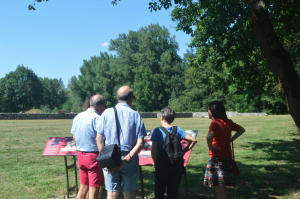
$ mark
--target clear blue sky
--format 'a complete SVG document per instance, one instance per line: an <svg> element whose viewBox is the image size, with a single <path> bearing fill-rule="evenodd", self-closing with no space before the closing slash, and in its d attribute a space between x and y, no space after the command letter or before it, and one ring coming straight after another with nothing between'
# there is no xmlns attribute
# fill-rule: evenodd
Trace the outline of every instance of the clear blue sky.
<svg viewBox="0 0 300 199"><path fill-rule="evenodd" d="M103 44L117 38L120 33L127 33L131 30L137 30L152 23L161 25L169 29L171 35L175 35L180 48L179 55L182 56L186 52L187 46L191 38L190 36L181 31L175 31L175 27L176 23L171 21L170 13L172 9L159 11L151 13L148 7L148 3L152 0L122 0L115 6L111 5L111 0L49 0L48 2L36 3L36 10L28 11L28 6L34 0L0 0L0 78L4 77L8 72L16 70L17 65L23 65L31 69L40 77L57 78L62 78L66 87L72 75L78 76L84 59L89 60L90 56L99 55L100 51L108 51L108 47Z"/></svg>

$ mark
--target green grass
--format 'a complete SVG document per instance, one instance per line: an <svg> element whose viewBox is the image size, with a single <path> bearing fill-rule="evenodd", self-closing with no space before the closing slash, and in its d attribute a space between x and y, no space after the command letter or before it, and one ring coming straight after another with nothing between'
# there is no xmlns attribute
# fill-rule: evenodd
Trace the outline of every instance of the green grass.
<svg viewBox="0 0 300 199"><path fill-rule="evenodd" d="M235 153L236 159L241 175L236 181L238 187L234 188L227 187L229 198L300 198L300 137L291 117L287 115L284 116L248 117L232 117L233 121L243 126L246 130L245 134L235 141ZM73 120L0 120L0 185L1 189L0 194L0 199L18 198L23 199L46 198L62 198L66 193L66 187L65 170L63 157L42 157L41 155L49 137L67 136L71 136L70 131ZM208 152L205 139L210 122L208 118L184 118L180 119L175 119L174 125L179 126L185 129L198 130L199 132L197 137L198 143L194 148L191 154L187 167L187 171L189 198L216 198L216 194L214 189L202 185L205 168L208 160ZM154 167L143 166L143 170L145 190L146 194L153 197L154 177ZM151 130L160 125L159 119L144 119L146 129ZM71 187L75 184L73 171L69 172ZM182 180L180 189L184 194L184 181ZM68 161L73 160L69 156Z"/></svg>

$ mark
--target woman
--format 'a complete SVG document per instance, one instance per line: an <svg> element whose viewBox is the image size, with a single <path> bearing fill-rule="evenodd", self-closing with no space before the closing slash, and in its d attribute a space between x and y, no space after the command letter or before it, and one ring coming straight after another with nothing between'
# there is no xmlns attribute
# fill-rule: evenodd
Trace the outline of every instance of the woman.
<svg viewBox="0 0 300 199"><path fill-rule="evenodd" d="M204 185L210 187L214 186L217 193L218 199L227 199L227 194L225 186L235 186L235 178L234 174L233 163L231 155L230 143L232 142L241 135L245 132L245 129L228 119L226 113L224 105L219 101L214 101L208 104L208 111L209 119L213 120L210 125L208 134L207 135L207 142L209 150L209 159L206 170L204 180ZM237 131L232 137L231 136L231 131Z"/></svg>
<svg viewBox="0 0 300 199"><path fill-rule="evenodd" d="M194 147L197 142L197 140L188 134L179 127L175 127L171 125L175 118L175 113L173 109L169 107L167 107L161 110L161 117L160 119L162 127L154 129L151 139L152 143L151 155L155 166L155 199L164 199L164 194L167 188L167 199L173 199L177 198L178 189L179 187L183 172L183 162L177 162L177 164L173 163L174 164L169 164L166 162L164 160L161 153L164 151L163 146L166 135L163 129L164 128L166 133L172 133L173 128L177 129L176 134L179 141L184 140L190 143L186 148L182 151L183 155Z"/></svg>

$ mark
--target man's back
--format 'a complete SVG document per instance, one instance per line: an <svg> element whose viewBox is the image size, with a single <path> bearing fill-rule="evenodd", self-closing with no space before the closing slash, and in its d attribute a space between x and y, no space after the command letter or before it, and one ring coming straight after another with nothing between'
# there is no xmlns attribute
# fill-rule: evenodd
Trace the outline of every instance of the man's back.
<svg viewBox="0 0 300 199"><path fill-rule="evenodd" d="M99 120L100 119L100 115L94 110L90 108L86 110L86 111L79 114L74 118L71 132L75 137L77 150L80 151L98 151L98 150L95 139L97 134L96 128L96 124Z"/></svg>
<svg viewBox="0 0 300 199"><path fill-rule="evenodd" d="M145 127L140 114L130 108L127 103L119 103L116 107L118 116L120 137L121 149L123 151L130 151L136 143L137 139L145 137ZM116 125L115 114L113 108L109 108L103 113L101 117L100 122L97 129L99 133L103 135L105 140L105 144L108 145L113 144L117 144L118 142Z"/></svg>

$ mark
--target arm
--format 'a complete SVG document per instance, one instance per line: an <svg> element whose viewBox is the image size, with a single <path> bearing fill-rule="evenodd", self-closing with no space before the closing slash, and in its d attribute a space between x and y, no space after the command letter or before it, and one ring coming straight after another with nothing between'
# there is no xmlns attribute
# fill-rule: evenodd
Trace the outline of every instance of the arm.
<svg viewBox="0 0 300 199"><path fill-rule="evenodd" d="M108 169L108 172L112 172L116 173L120 170L125 166L127 165L130 160L138 154L143 147L144 145L144 138L140 138L138 139L136 144L128 154L123 158L122 163L121 165L114 168L112 168Z"/></svg>
<svg viewBox="0 0 300 199"><path fill-rule="evenodd" d="M215 133L209 132L208 132L206 140L207 140L208 147L211 151L215 151L219 149L221 147L214 146L212 145L214 134Z"/></svg>
<svg viewBox="0 0 300 199"><path fill-rule="evenodd" d="M138 140L137 138L137 142L136 144L133 148L123 159L123 160L127 160L127 162L128 162L139 153L142 148L143 148L144 144L144 138L139 138Z"/></svg>
<svg viewBox="0 0 300 199"><path fill-rule="evenodd" d="M232 142L245 132L245 129L243 127L239 127L241 128L231 137L230 142Z"/></svg>
<svg viewBox="0 0 300 199"><path fill-rule="evenodd" d="M189 142L189 145L183 150L183 154L184 154L190 150L196 145L197 141L195 138L188 134L187 134L184 139L185 141ZM152 145L153 147L153 142Z"/></svg>
<svg viewBox="0 0 300 199"><path fill-rule="evenodd" d="M152 141L151 156L155 166L156 163L157 155L157 142L156 141Z"/></svg>
<svg viewBox="0 0 300 199"><path fill-rule="evenodd" d="M76 147L76 145L75 134L74 136L73 134L73 139Z"/></svg>
<svg viewBox="0 0 300 199"><path fill-rule="evenodd" d="M124 158L123 160L127 160L128 162L140 152L143 147L145 142L144 141L144 136L146 136L146 130L142 119L141 116L139 116L140 118L139 130L138 137L141 137L137 139L137 143L136 144L131 150Z"/></svg>
<svg viewBox="0 0 300 199"><path fill-rule="evenodd" d="M99 134L98 132L95 141L96 139L96 142L99 152L101 151L104 145L103 140L103 135Z"/></svg>

